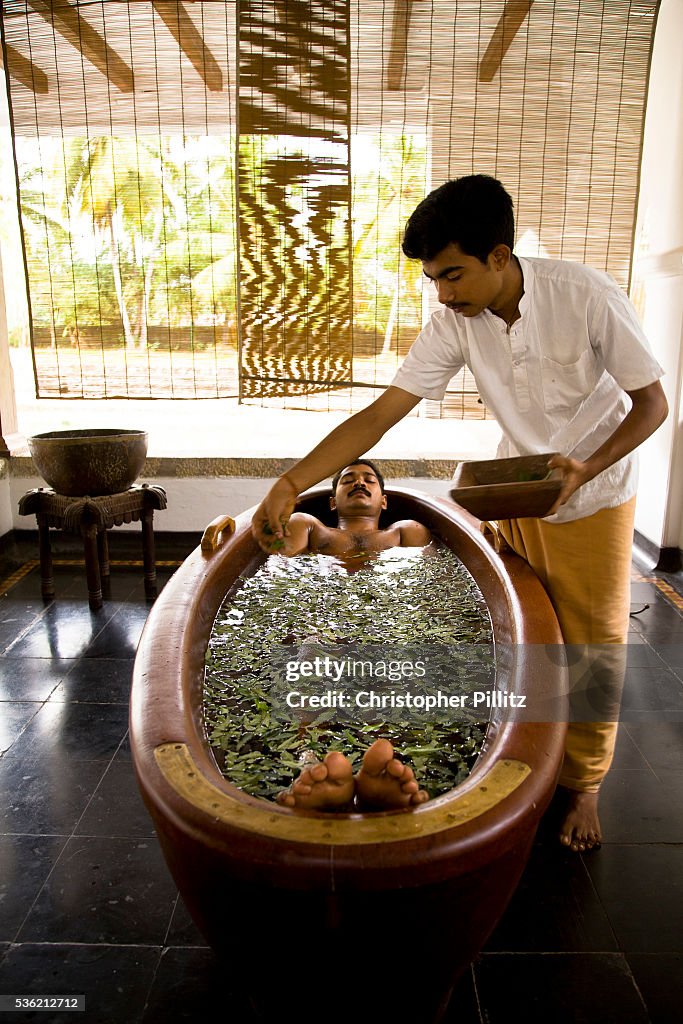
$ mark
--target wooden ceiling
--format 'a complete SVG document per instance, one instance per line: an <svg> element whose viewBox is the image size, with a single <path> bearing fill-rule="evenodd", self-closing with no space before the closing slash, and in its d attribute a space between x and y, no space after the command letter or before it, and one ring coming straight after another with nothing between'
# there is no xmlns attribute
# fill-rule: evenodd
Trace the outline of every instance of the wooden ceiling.
<svg viewBox="0 0 683 1024"><path fill-rule="evenodd" d="M136 89L135 71L82 13L77 4L64 0L28 0L26 6L41 16L55 32L103 75L115 89L123 93L131 93ZM219 63L188 9L196 0L182 2L153 0L151 6L210 92L222 92L224 85L224 76ZM508 50L529 12L534 0L507 0L479 66L479 81L488 83L494 79ZM393 21L386 65L386 88L391 91L400 90L404 84L412 14L422 0L393 0ZM51 88L50 74L10 44L5 51L9 76L36 94L47 94Z"/></svg>

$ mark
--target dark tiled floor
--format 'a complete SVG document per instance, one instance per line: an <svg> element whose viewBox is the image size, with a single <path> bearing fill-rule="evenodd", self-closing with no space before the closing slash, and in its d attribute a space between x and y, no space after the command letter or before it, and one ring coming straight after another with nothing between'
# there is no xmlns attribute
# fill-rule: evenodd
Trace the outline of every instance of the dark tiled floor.
<svg viewBox="0 0 683 1024"><path fill-rule="evenodd" d="M0 994L87 994L86 1014L11 1013L7 1020L81 1020L114 1024L196 1021L215 1014L237 1024L250 1019L177 896L134 782L127 738L128 695L135 647L148 612L139 570L114 572L111 598L98 614L89 611L82 572L65 568L57 576L57 601L44 607L35 568L0 596ZM647 580L633 583L633 617L624 710L615 763L602 791L602 817L607 839L601 850L585 856L568 854L556 844L550 818L542 826L520 886L484 952L459 985L445 1024L508 1024L513 1021L597 1024L679 1024L683 1016L683 617L674 592ZM422 962L423 937L409 938L407 962ZM300 938L295 936L283 951L283 982Z"/></svg>

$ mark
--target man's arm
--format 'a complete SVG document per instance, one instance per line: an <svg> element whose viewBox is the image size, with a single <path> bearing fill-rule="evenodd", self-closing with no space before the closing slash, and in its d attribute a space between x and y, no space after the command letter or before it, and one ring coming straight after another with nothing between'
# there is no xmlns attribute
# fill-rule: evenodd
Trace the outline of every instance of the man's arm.
<svg viewBox="0 0 683 1024"><path fill-rule="evenodd" d="M289 520L287 534L281 539L271 538L270 550L286 556L291 556L308 552L310 548L311 533L315 527L322 525L315 517L306 513L295 512Z"/></svg>
<svg viewBox="0 0 683 1024"><path fill-rule="evenodd" d="M371 405L352 416L337 427L306 456L277 480L257 509L252 520L252 533L264 550L271 551L273 538L282 539L286 536L286 528L299 494L314 484L330 476L366 452L383 436L386 431L409 413L422 399L399 388L391 386ZM272 532L264 532L264 527Z"/></svg>
<svg viewBox="0 0 683 1024"><path fill-rule="evenodd" d="M658 380L646 387L627 392L633 404L631 410L610 437L585 462L563 456L555 456L548 462L549 468L561 468L564 474L562 488L557 500L547 515L555 513L579 487L632 451L651 435L664 421L668 413L668 404L661 384Z"/></svg>

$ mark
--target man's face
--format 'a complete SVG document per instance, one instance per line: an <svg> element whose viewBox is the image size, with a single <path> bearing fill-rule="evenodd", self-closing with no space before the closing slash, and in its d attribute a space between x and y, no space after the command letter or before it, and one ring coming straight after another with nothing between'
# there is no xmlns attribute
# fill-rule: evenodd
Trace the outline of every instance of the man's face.
<svg viewBox="0 0 683 1024"><path fill-rule="evenodd" d="M436 286L438 301L466 317L474 317L487 308L496 309L496 304L501 301L501 292L503 285L503 271L510 259L510 250L504 245L497 246L488 256L486 263L482 263L478 258L464 253L456 243L450 243L431 260L422 262L424 274Z"/></svg>
<svg viewBox="0 0 683 1024"><path fill-rule="evenodd" d="M340 516L357 515L368 516L375 515L379 517L380 512L386 507L386 496L382 494L380 483L371 468L362 462L348 466L344 469L339 479L334 496L330 500L331 509L336 510Z"/></svg>

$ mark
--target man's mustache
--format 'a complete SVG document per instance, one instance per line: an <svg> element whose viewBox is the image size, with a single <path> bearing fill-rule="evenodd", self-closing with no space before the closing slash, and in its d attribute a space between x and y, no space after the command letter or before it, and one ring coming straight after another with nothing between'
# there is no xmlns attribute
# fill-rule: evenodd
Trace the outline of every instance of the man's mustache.
<svg viewBox="0 0 683 1024"><path fill-rule="evenodd" d="M360 485L355 487L349 492L349 496L353 496L354 494L359 492L363 493L368 496L372 496L369 490L363 486Z"/></svg>

